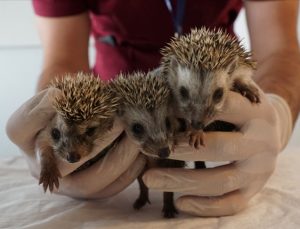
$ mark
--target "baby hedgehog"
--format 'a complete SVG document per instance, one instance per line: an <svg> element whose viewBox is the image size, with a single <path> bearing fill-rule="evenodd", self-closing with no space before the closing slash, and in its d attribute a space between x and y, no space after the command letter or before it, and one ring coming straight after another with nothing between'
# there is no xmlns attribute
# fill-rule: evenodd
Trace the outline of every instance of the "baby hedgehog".
<svg viewBox="0 0 300 229"><path fill-rule="evenodd" d="M148 196L148 189L143 182L142 177L145 171L151 167L184 167L185 163L183 161L179 161L166 159L172 150L174 129L175 125L172 119L173 113L170 106L171 94L167 81L162 77L148 73L137 72L131 75L120 75L116 80L112 81L111 86L116 93L122 98L120 108L118 114L124 126L126 133L140 146L142 151L147 155L147 164L144 170L138 178L140 189L140 195L133 205L135 209L141 209L147 202L150 203ZM173 202L173 192L164 192L164 206L162 210L165 218L173 218L177 212Z"/></svg>
<svg viewBox="0 0 300 229"><path fill-rule="evenodd" d="M260 101L258 89L251 78L255 68L255 63L251 58L251 53L246 51L238 39L224 32L220 29L216 29L210 30L205 27L200 29L194 29L188 34L173 38L169 44L162 50L162 55L161 68L164 76L166 76L171 87L175 105L186 120L192 131L190 138L190 144L197 148L201 145L204 145L202 137L203 129L212 122L217 113L221 112L226 97L229 91L233 91L238 92L244 96L252 103L259 103Z"/></svg>
<svg viewBox="0 0 300 229"><path fill-rule="evenodd" d="M53 105L57 112L47 127L39 133L36 143L36 148L40 158L41 169L39 183L43 185L44 190L46 193L48 186L51 193L55 186L59 188L59 181L58 179L61 175L57 167L56 158L58 157L70 163L76 163L83 157L87 155L91 152L94 145L100 139L102 135L112 127L113 123L113 118L117 109L118 101L113 95L106 85L97 78L92 75L80 73L76 75L67 75L63 78L54 80L50 86L56 88L60 89L62 93L59 97L54 98Z"/></svg>

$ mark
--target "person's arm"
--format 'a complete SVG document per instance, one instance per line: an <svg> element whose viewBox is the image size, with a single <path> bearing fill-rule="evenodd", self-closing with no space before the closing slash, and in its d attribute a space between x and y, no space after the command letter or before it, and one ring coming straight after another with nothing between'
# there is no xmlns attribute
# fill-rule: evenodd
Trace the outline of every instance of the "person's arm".
<svg viewBox="0 0 300 229"><path fill-rule="evenodd" d="M37 86L37 91L40 91L46 88L50 81L56 76L69 72L76 72L80 71L89 72L88 48L88 44L90 31L90 22L88 14L86 12L81 14L63 17L54 18L37 16L38 28L43 48L44 55L43 58L43 68Z"/></svg>
<svg viewBox="0 0 300 229"><path fill-rule="evenodd" d="M299 47L297 37L297 29L298 1L294 0L288 0L286 1L246 1L245 4L247 20L250 36L251 44L251 48L254 54L254 58L258 61L258 69L254 77L258 84L263 89L265 93L271 93L276 94L284 98L289 105L292 113L294 124L296 120L300 109L300 62Z"/></svg>

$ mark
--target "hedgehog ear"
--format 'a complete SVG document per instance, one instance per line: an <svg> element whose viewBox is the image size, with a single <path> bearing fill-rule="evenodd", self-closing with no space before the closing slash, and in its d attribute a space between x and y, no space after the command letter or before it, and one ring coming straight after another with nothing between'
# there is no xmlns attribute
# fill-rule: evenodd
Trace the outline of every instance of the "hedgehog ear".
<svg viewBox="0 0 300 229"><path fill-rule="evenodd" d="M170 68L172 69L176 69L179 64L176 58L174 57L176 56L171 56L170 61Z"/></svg>
<svg viewBox="0 0 300 229"><path fill-rule="evenodd" d="M235 69L237 68L238 64L238 57L235 57L229 64L227 67L227 70L228 74L232 74Z"/></svg>
<svg viewBox="0 0 300 229"><path fill-rule="evenodd" d="M117 110L116 114L118 115L116 116L122 117L124 115L125 111L123 108L124 107L119 107Z"/></svg>
<svg viewBox="0 0 300 229"><path fill-rule="evenodd" d="M47 97L48 95L48 99L52 104L56 103L56 101L62 100L64 97L63 93L60 89L53 87L55 86L51 86L48 88Z"/></svg>

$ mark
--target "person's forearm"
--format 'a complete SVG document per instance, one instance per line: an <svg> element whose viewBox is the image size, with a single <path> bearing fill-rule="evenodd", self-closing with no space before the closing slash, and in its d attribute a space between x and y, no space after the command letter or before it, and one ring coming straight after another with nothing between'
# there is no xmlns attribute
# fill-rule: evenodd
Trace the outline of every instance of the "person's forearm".
<svg viewBox="0 0 300 229"><path fill-rule="evenodd" d="M46 68L44 68L38 80L37 86L36 88L36 92L38 92L46 88L52 80L56 77L60 77L64 75L66 73L75 73L79 71L88 72L90 71L88 66L86 66L80 69L77 67L66 64L55 64L57 65L50 66Z"/></svg>
<svg viewBox="0 0 300 229"><path fill-rule="evenodd" d="M298 50L294 50L292 51L283 51L279 53L274 54L262 61L258 64L258 68L254 76L254 78L260 87L267 93L273 93L278 95L285 99L289 105L293 117L293 121L294 125L300 110L300 56Z"/></svg>
<svg viewBox="0 0 300 229"><path fill-rule="evenodd" d="M53 78L64 75L66 73L72 73L80 71L87 72L89 71L89 66L88 49L90 30L90 21L88 12L82 12L84 13L63 17L47 17L37 16L36 18L40 37L43 49L43 68L37 85L36 92L46 88Z"/></svg>

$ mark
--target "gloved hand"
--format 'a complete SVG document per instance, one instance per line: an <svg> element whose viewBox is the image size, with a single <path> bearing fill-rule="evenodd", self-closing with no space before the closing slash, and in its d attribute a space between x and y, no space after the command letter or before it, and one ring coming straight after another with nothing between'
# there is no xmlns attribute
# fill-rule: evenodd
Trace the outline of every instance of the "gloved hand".
<svg viewBox="0 0 300 229"><path fill-rule="evenodd" d="M57 193L79 198L103 198L111 196L121 191L134 181L141 172L145 164L145 160L143 156L139 154L139 150L135 144L129 139L126 136L100 160L88 168L77 172L74 174L69 174L85 162L93 157L111 143L122 133L123 129L118 121L116 120L112 129L97 142L91 153L87 156L83 158L77 163L71 164L60 159L57 159L58 165L61 175L59 190L55 190ZM59 94L61 90L55 89L47 89L34 96L22 105L9 119L6 127L7 133L12 142L19 146L23 153L28 163L32 175L38 179L40 172L40 166L38 157L35 151L35 139L40 130L46 127L55 114L55 111L52 105L53 98Z"/></svg>
<svg viewBox="0 0 300 229"><path fill-rule="evenodd" d="M209 132L204 135L205 146L201 146L199 150L188 146L188 139L181 139L173 154L170 155L170 158L187 161L230 161L233 163L214 168L210 168L203 170L175 168L177 169L162 169L157 168L147 171L143 177L145 184L151 189L162 191L182 193L183 195L176 200L176 207L181 211L195 215L202 216L221 216L234 214L245 208L248 201L258 192L262 189L274 170L278 153L285 147L291 134L292 128L292 119L290 109L287 104L281 97L270 94L265 94L260 90L261 101L260 105L250 104L248 100L237 93L231 92L226 102L224 112L215 119L230 122L239 127L239 131L235 132Z"/></svg>

